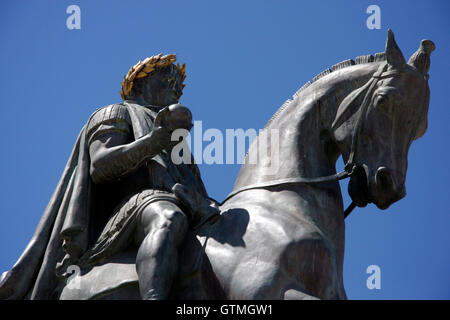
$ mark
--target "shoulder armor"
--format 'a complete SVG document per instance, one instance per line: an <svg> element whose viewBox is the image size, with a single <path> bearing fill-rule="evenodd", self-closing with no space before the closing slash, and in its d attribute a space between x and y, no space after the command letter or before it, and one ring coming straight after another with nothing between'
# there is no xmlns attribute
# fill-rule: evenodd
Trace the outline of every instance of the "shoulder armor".
<svg viewBox="0 0 450 320"><path fill-rule="evenodd" d="M87 129L87 136L89 142L101 134L111 131L121 131L125 133L130 133L131 122L127 107L122 104L113 104L101 108L95 111L90 118L88 122Z"/></svg>

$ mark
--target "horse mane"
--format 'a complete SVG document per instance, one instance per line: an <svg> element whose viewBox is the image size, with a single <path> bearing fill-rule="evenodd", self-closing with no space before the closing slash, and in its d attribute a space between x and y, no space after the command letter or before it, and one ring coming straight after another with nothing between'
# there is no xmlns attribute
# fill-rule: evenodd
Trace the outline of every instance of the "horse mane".
<svg viewBox="0 0 450 320"><path fill-rule="evenodd" d="M306 83L293 94L292 99L287 99L283 104L273 115L266 124L264 128L265 128L284 111L287 107L298 95L312 84L327 75L337 70L343 69L353 65L363 64L368 63L372 63L386 60L385 52L381 52L374 55L365 55L356 57L355 60L351 59L344 60L321 72L317 75L310 81Z"/></svg>

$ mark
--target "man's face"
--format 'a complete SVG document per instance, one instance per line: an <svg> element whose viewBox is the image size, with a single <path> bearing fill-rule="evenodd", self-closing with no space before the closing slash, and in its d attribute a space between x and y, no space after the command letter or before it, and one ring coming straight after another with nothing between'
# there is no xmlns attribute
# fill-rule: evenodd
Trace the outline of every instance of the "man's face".
<svg viewBox="0 0 450 320"><path fill-rule="evenodd" d="M159 72L157 71L145 78L142 95L144 99L147 103L151 105L162 106L167 106L178 102L179 98L182 93L182 89L177 72L175 67L171 67L171 71Z"/></svg>

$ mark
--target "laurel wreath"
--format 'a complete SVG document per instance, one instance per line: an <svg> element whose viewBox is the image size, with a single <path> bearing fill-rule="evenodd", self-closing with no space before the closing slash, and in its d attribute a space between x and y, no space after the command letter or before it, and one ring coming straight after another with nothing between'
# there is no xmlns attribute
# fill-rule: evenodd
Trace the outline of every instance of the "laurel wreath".
<svg viewBox="0 0 450 320"><path fill-rule="evenodd" d="M131 91L135 80L141 78L147 77L158 68L162 68L168 66L172 64L176 61L176 55L174 54L163 55L160 53L158 55L146 58L144 61L139 60L139 61L136 65L132 66L128 72L124 77L120 93L124 101ZM181 84L183 89L185 86L184 81L186 77L185 72L185 64L181 65L177 64L177 67L181 75Z"/></svg>

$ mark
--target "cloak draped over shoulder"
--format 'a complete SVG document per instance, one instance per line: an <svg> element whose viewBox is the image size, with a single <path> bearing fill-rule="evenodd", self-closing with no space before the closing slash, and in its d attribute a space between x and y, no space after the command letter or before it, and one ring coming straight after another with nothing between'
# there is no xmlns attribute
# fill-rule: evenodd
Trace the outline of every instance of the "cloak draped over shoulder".
<svg viewBox="0 0 450 320"><path fill-rule="evenodd" d="M58 298L54 293L61 281L57 274L58 265L76 264L77 259L88 249L90 232L91 211L94 203L93 183L90 174L90 166L89 147L87 139L87 124L81 130L66 166L55 190L28 245L14 266L0 277L0 299L53 299ZM156 155L153 159L165 167L171 175L182 180L189 176L191 181L183 181L190 185L194 184L200 193L206 195L206 191L200 177L199 171L195 164L176 166L160 155ZM129 115L134 138L137 139L149 133L153 125L152 120L142 106L125 102L126 107ZM182 172L184 170L190 171L190 176Z"/></svg>

